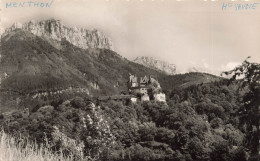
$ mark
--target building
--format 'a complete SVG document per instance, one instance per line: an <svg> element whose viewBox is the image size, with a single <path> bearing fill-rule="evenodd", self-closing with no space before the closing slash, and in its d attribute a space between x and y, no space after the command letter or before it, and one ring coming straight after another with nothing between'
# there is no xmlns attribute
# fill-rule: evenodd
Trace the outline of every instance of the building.
<svg viewBox="0 0 260 161"><path fill-rule="evenodd" d="M146 77L148 76L140 77L140 79L135 75L130 74L128 84L128 91L130 94L138 96L141 101L150 101L150 96L152 96L153 97L155 101L162 102L166 102L166 98L165 94L161 92L161 89L160 84L156 80L151 77L153 76Z"/></svg>
<svg viewBox="0 0 260 161"><path fill-rule="evenodd" d="M155 101L160 102L166 102L166 95L163 93L157 93L159 94L154 94L154 97Z"/></svg>
<svg viewBox="0 0 260 161"><path fill-rule="evenodd" d="M145 95L141 95L141 101L145 102L146 101L150 101L150 98L148 94L143 94Z"/></svg>
<svg viewBox="0 0 260 161"><path fill-rule="evenodd" d="M139 92L142 96L143 95L148 94L148 87L140 87Z"/></svg>
<svg viewBox="0 0 260 161"><path fill-rule="evenodd" d="M145 76L142 78L141 76L140 81L140 86L143 87L144 87L150 84L151 82L151 76L149 76L149 78L146 76Z"/></svg>
<svg viewBox="0 0 260 161"><path fill-rule="evenodd" d="M130 98L130 99L132 103L136 103L137 101L137 97L134 96Z"/></svg>
<svg viewBox="0 0 260 161"><path fill-rule="evenodd" d="M130 73L129 82L131 88L138 87L138 83L137 78L135 75L131 75Z"/></svg>
<svg viewBox="0 0 260 161"><path fill-rule="evenodd" d="M130 74L128 84L128 89L130 93L138 94L143 95L148 94L149 85L151 84L151 76L149 76L149 78L146 76L140 78L138 82L138 80L137 76Z"/></svg>

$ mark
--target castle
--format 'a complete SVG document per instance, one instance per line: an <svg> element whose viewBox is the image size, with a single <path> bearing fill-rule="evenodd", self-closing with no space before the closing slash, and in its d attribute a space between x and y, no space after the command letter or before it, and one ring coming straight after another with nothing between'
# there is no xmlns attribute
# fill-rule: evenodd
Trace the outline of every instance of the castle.
<svg viewBox="0 0 260 161"><path fill-rule="evenodd" d="M166 98L165 94L161 92L161 88L159 83L151 76L147 77L147 76L142 77L141 76L139 80L138 77L134 75L130 74L128 83L128 92L133 95L137 96L142 101L149 101L152 99L159 102L166 102Z"/></svg>
<svg viewBox="0 0 260 161"><path fill-rule="evenodd" d="M129 100L133 103L136 103L138 99L139 100L143 102L153 100L157 102L162 102L166 104L166 96L162 91L161 87L157 80L156 80L150 76L148 77L146 76L138 78L136 75L133 75L129 73L129 79L127 83L128 90L128 94L108 96L100 96L97 98L99 102L100 101L114 100L118 101Z"/></svg>

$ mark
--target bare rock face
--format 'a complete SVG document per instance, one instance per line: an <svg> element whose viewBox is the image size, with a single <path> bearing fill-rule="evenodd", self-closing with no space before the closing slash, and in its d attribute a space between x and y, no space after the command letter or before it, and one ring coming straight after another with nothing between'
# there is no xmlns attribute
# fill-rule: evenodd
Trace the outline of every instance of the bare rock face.
<svg viewBox="0 0 260 161"><path fill-rule="evenodd" d="M33 21L28 21L30 22L22 24L20 23L16 23L9 28L5 30L6 31L2 34L2 38L3 37L12 31L16 29L22 29L30 32L38 36L52 40L60 41L64 39L65 39L74 45L78 47L83 49L92 48L103 48L113 50L113 46L111 40L102 33L96 29L92 30L88 30L83 28L79 28L73 27L74 28L66 27L61 21L53 19L49 19L51 20L45 20L37 22Z"/></svg>
<svg viewBox="0 0 260 161"><path fill-rule="evenodd" d="M173 75L176 74L176 66L174 64L170 64L164 61L153 59L155 58L149 57L137 57L133 62L143 65L147 67L158 71L163 72L169 75Z"/></svg>

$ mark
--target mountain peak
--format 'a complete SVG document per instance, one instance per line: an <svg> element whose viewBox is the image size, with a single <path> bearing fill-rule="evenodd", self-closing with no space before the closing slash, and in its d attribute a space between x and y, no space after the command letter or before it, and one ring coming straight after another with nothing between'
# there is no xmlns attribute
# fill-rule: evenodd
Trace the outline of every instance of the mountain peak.
<svg viewBox="0 0 260 161"><path fill-rule="evenodd" d="M165 73L169 75L173 75L176 74L176 66L174 64L170 64L164 61L155 59L151 57L141 56L142 57L138 57L132 61L139 64L140 64L152 69Z"/></svg>
<svg viewBox="0 0 260 161"><path fill-rule="evenodd" d="M38 36L43 37L52 41L60 41L63 39L65 39L72 44L78 47L83 49L94 48L103 48L113 50L113 45L110 39L107 37L101 32L95 29L93 30L89 30L84 28L70 27L65 26L62 22L63 21L57 20L52 18L47 20L37 21L32 20L23 24L18 22L14 23L11 27L6 29L2 35L2 37L6 36L7 35L11 32L18 28L23 30L28 31Z"/></svg>

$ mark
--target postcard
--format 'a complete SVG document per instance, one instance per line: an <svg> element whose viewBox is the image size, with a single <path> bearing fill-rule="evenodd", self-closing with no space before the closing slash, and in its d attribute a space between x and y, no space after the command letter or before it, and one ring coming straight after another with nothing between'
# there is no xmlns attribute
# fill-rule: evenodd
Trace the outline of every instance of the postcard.
<svg viewBox="0 0 260 161"><path fill-rule="evenodd" d="M100 0L0 0L0 161L25 161L46 160L51 161L66 160L161 161L216 161L259 160L260 156L260 110L260 0L254 0Z"/></svg>

